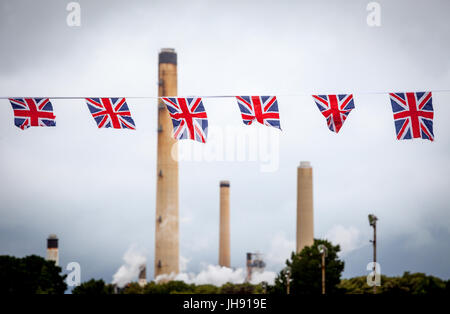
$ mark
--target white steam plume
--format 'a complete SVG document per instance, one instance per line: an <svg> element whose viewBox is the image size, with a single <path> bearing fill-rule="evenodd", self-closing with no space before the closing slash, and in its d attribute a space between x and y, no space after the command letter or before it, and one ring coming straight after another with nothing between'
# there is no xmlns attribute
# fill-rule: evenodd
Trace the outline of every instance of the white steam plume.
<svg viewBox="0 0 450 314"><path fill-rule="evenodd" d="M112 284L117 284L117 286L121 288L125 286L128 282L136 281L139 273L139 269L141 265L146 265L147 260L143 250L139 249L136 245L131 245L125 253L123 257L125 264L122 265L113 276Z"/></svg>
<svg viewBox="0 0 450 314"><path fill-rule="evenodd" d="M246 270L242 268L234 269L217 265L208 265L196 275L195 273L181 272L179 274L161 275L155 278L156 282L163 280L176 280L183 281L189 284L194 284L198 285L205 284L211 284L216 286L220 286L228 282L236 284L244 283L246 276ZM276 272L266 271L261 272L253 272L251 283L256 284L266 281L270 284L273 284L276 276ZM183 268L186 269L188 259L182 257L180 258L183 262Z"/></svg>

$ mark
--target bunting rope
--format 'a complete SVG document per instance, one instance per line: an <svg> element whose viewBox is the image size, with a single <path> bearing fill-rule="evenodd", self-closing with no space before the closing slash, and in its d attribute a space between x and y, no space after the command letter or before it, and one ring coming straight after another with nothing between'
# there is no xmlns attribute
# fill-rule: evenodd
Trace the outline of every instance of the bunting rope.
<svg viewBox="0 0 450 314"><path fill-rule="evenodd" d="M20 96L0 96L0 99L6 100L16 98L48 98L57 100L60 99L76 99L99 98L115 98L138 99L150 99L173 98L216 98L236 98L237 93L236 95L199 95L177 96L110 96L91 96L87 97L83 96ZM374 94L389 94L393 91L374 91L346 92L317 92L311 91L310 93L302 92L294 94L261 93L256 93L259 95L275 95L278 97L288 97L305 96L318 95L341 94L367 95ZM429 92L436 93L441 93L450 92L450 89L439 89L435 90L423 89ZM249 95L253 93L239 93L239 95Z"/></svg>

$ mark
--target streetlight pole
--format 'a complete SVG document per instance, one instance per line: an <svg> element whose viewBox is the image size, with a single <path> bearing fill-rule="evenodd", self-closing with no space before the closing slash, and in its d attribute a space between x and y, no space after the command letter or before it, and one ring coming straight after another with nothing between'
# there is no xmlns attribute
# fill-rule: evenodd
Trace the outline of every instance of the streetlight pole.
<svg viewBox="0 0 450 314"><path fill-rule="evenodd" d="M322 293L324 296L326 291L325 276L325 258L327 255L327 248L325 245L321 244L318 247L320 254L321 252L322 258L321 266L322 274Z"/></svg>
<svg viewBox="0 0 450 314"><path fill-rule="evenodd" d="M325 294L325 256L326 255L322 254L322 294Z"/></svg>
<svg viewBox="0 0 450 314"><path fill-rule="evenodd" d="M373 240L371 241L373 244L373 276L374 276L373 280L375 283L376 277L376 224L378 219L375 215L371 214L369 216L369 223L373 228ZM376 294L376 282L373 287L373 293Z"/></svg>
<svg viewBox="0 0 450 314"><path fill-rule="evenodd" d="M289 296L290 292L290 268L288 267L287 266L285 275L286 281L286 292Z"/></svg>

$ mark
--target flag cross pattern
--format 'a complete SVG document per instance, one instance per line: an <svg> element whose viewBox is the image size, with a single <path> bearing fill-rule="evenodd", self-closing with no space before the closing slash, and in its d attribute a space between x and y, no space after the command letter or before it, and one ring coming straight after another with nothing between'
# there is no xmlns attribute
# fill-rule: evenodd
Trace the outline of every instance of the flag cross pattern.
<svg viewBox="0 0 450 314"><path fill-rule="evenodd" d="M278 104L276 96L236 96L236 97L243 121L243 123L250 126L253 122L255 120L260 123L267 126L271 126L277 128L281 130L279 113Z"/></svg>
<svg viewBox="0 0 450 314"><path fill-rule="evenodd" d="M89 109L99 128L109 128L111 127L117 129L130 129L135 130L136 127L134 121L131 116L131 113L126 102L126 98L85 98Z"/></svg>
<svg viewBox="0 0 450 314"><path fill-rule="evenodd" d="M434 139L433 126L433 119L434 115L432 103L432 92L407 92L405 93L389 93L390 96L394 119L397 137L398 140L401 140L415 138L421 138L433 141Z"/></svg>
<svg viewBox="0 0 450 314"><path fill-rule="evenodd" d="M323 115L326 119L328 127L332 132L338 133L348 116L351 111L355 108L352 94L342 94L338 95L312 95L316 104Z"/></svg>
<svg viewBox="0 0 450 314"><path fill-rule="evenodd" d="M207 130L208 126L207 115L201 98L171 98L163 97L162 100L165 103L171 117L173 126L173 137L176 139L189 139L205 143L207 139Z"/></svg>
<svg viewBox="0 0 450 314"><path fill-rule="evenodd" d="M56 126L55 117L52 105L48 98L10 98L9 100L13 108L15 125L23 130L24 130L30 127L45 126Z"/></svg>

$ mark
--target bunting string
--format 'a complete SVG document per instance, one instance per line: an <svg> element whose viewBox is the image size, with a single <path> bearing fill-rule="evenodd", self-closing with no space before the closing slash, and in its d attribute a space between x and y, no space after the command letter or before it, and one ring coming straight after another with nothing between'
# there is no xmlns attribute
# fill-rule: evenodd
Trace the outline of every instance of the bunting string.
<svg viewBox="0 0 450 314"><path fill-rule="evenodd" d="M202 95L180 96L149 96L145 95L141 96L125 96L121 95L121 96L58 96L0 96L0 99L7 100L13 98L48 98L58 100L82 99L91 98L115 98L138 99L160 99L165 97L176 98L201 98L205 99L212 98L235 98L237 95ZM312 91L310 92L303 92L292 94L264 93L258 93L261 95L275 95L278 97L287 97L308 96L320 94L320 95L335 94L343 94L364 95L388 94L393 91L365 91L353 92L347 91L339 92L322 92ZM450 89L439 89L433 90L427 89L427 91L434 93L443 93L450 92Z"/></svg>

